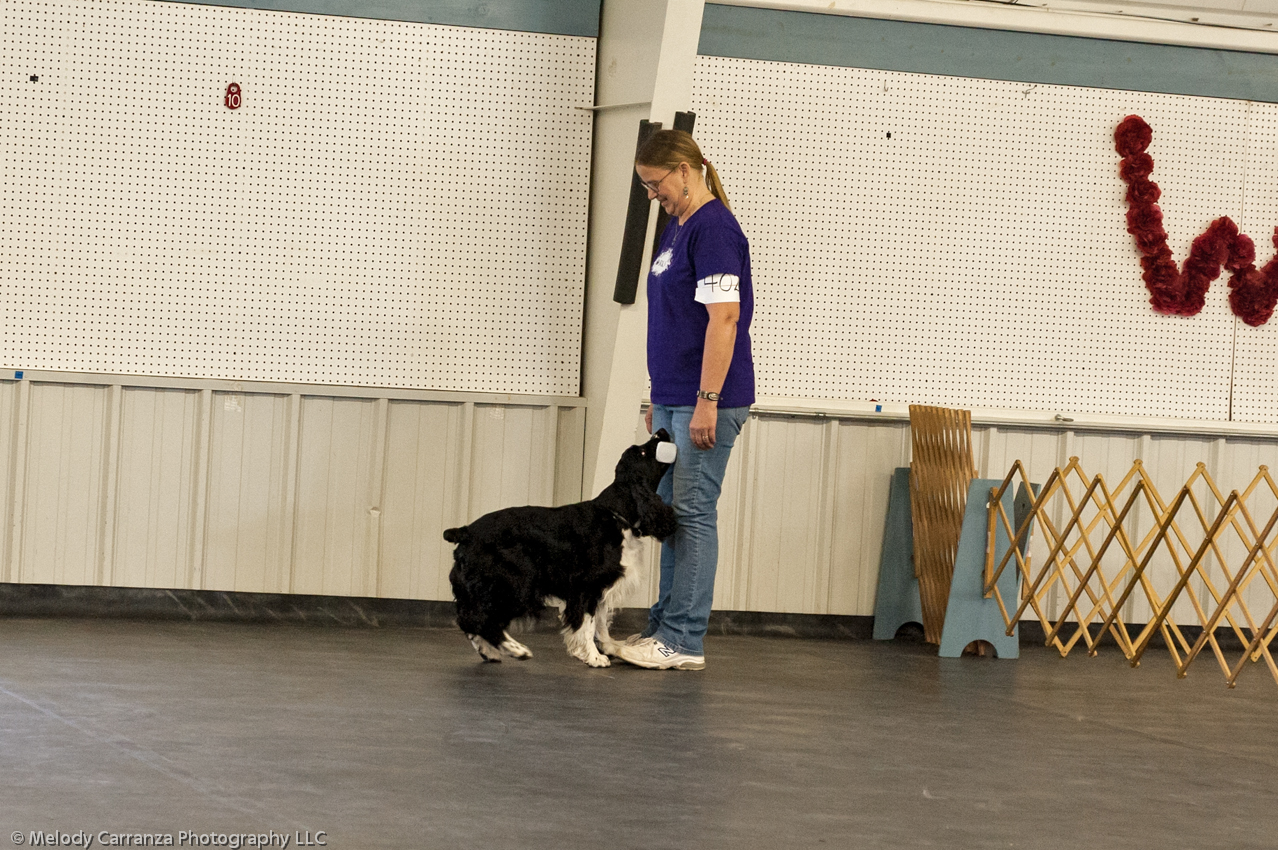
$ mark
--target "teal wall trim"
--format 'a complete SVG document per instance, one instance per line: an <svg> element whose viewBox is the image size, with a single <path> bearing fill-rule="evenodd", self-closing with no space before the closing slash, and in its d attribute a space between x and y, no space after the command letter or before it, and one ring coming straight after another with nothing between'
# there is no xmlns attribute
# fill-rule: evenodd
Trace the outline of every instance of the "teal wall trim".
<svg viewBox="0 0 1278 850"><path fill-rule="evenodd" d="M1278 55L932 24L706 4L698 53L705 55L1048 84L1278 102Z"/></svg>
<svg viewBox="0 0 1278 850"><path fill-rule="evenodd" d="M422 23L589 37L598 38L602 0L201 0L202 5L210 5Z"/></svg>

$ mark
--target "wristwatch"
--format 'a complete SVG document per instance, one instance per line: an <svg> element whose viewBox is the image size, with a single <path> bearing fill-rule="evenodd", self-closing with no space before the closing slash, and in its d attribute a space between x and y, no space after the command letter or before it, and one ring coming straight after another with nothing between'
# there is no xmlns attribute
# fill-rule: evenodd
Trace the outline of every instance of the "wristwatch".
<svg viewBox="0 0 1278 850"><path fill-rule="evenodd" d="M716 402L720 401L721 395L717 392L712 392L698 389L696 397Z"/></svg>

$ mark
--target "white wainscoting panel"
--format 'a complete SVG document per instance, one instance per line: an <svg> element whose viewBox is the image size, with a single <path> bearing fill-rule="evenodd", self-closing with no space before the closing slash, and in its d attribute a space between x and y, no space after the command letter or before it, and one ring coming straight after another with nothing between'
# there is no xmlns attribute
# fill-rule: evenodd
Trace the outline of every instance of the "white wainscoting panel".
<svg viewBox="0 0 1278 850"><path fill-rule="evenodd" d="M441 533L500 506L569 503L580 499L585 410L581 399L424 394L389 397L375 390L255 391L216 382L193 386L148 386L145 379L90 382L29 378L0 384L0 580L11 582L119 586L450 600L451 547Z"/></svg>
<svg viewBox="0 0 1278 850"><path fill-rule="evenodd" d="M894 468L910 464L908 421L754 413L733 451L720 504L720 560L715 589L715 609L850 615L873 615L890 480ZM1142 460L1164 499L1170 501L1201 460L1224 493L1248 486L1260 465L1278 462L1278 440L1169 436L1117 431L1075 431L1068 428L995 427L978 425L973 428L975 463L980 477L1002 479L1017 459L1022 461L1037 484L1076 455L1089 478L1100 475L1115 488L1138 458ZM1150 576L1155 588L1164 595L1178 579L1174 562L1164 549L1151 563ZM650 547L650 574L626 603L637 607L652 604L657 590L657 546ZM1122 610L1127 621L1142 623L1150 618L1143 600L1131 600ZM1191 547L1203 538L1188 507L1179 522ZM1190 600L1183 596L1172 613L1179 623L1196 623ZM1041 532L1036 532L1031 554L1040 565L1048 552ZM1228 562L1237 564L1246 550L1233 543L1221 549ZM1274 499L1260 495L1256 504L1266 517L1273 511ZM1056 617L1067 599L1055 592L1048 609ZM1063 530L1069 512L1061 509L1052 521ZM1247 600L1258 605L1265 593L1254 588ZM1133 516L1133 524L1149 525L1149 513ZM1211 599L1201 581L1193 585L1203 600ZM1194 491L1206 506L1207 488L1200 486ZM1118 551L1114 546L1104 564L1112 567ZM635 437L645 434L641 423Z"/></svg>
<svg viewBox="0 0 1278 850"><path fill-rule="evenodd" d="M114 452L119 456L107 464L108 476L114 474L114 498L106 501L115 507L114 521L108 522L102 548L104 584L137 587L188 587L192 573L189 555L196 540L196 476L201 413L204 407L198 390L118 388L107 388L108 400L120 399L120 419L107 418L104 430L108 431L107 458ZM111 440L108 432L118 421L118 438Z"/></svg>
<svg viewBox="0 0 1278 850"><path fill-rule="evenodd" d="M318 391L250 391L233 385L151 386L132 380L104 384L38 379L0 382L0 578L11 582L199 589L448 600L452 549L441 532L496 508L524 504L563 504L580 499L585 410L580 400L451 396L424 398ZM866 616L873 613L891 473L910 462L909 426L902 418L769 413L754 412L733 452L720 503L720 559L715 596L717 609ZM1102 475L1113 488L1140 457L1165 499L1169 499L1202 461L1224 494L1248 486L1261 464L1275 466L1278 444L1273 438L1213 437L978 424L974 429L975 464L981 477L1001 479L1019 458L1038 482L1076 455L1089 476ZM656 597L658 547L651 546L647 573L626 605L645 606ZM1153 561L1150 580L1163 593L1177 580L1175 564L1164 550ZM1142 600L1124 606L1126 620L1143 623L1150 615ZM1191 547L1201 539L1191 512L1180 523ZM1191 601L1184 597L1173 614L1181 623L1194 621ZM1253 496L1257 516L1273 512L1272 495ZM1244 551L1231 541L1220 550L1234 564ZM1040 565L1047 551L1041 534L1035 537L1033 555ZM1267 592L1252 588L1247 600L1258 606ZM1049 608L1054 616L1066 601L1056 593ZM1148 510L1141 507L1132 522L1148 525ZM1061 508L1053 521L1062 529L1068 514ZM1207 601L1207 587L1195 579L1194 589ZM1206 488L1194 492L1206 504Z"/></svg>
<svg viewBox="0 0 1278 850"><path fill-rule="evenodd" d="M27 422L24 441L15 447L26 485L15 501L22 521L11 526L17 563L11 563L6 574L19 581L66 584L102 584L102 531L105 527L107 474L106 439L110 394L104 386L43 386L18 403L26 408Z"/></svg>
<svg viewBox="0 0 1278 850"><path fill-rule="evenodd" d="M250 590L256 592L287 592L290 588L294 519L293 498L296 488L290 485L299 472L296 454L299 398L286 394L201 392L204 411L199 428L209 432L203 545L194 547L190 586L226 590Z"/></svg>
<svg viewBox="0 0 1278 850"><path fill-rule="evenodd" d="M451 590L448 580L453 546L442 539L442 529L466 522L470 472L467 466L473 437L474 407L461 404L422 404L392 401L388 413L388 451L382 519L382 573L377 595L396 598L451 599Z"/></svg>
<svg viewBox="0 0 1278 850"><path fill-rule="evenodd" d="M375 463L376 443L380 436L377 427L377 401L366 399L303 398L296 509L294 563L306 567L295 571L291 591L327 595L372 596L375 592L376 561L366 558L381 506L380 491L381 467Z"/></svg>

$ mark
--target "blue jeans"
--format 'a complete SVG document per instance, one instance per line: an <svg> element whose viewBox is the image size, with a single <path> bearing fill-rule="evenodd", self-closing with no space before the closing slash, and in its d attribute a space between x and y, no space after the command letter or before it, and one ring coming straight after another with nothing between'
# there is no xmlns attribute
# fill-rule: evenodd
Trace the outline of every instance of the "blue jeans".
<svg viewBox="0 0 1278 850"><path fill-rule="evenodd" d="M672 648L690 655L703 655L703 639L708 627L718 558L717 505L732 446L749 416L749 407L724 408L718 411L714 447L705 451L696 448L691 441L689 426L695 407L689 406L652 405L653 432L664 427L672 435L677 447L677 458L660 483L657 494L673 508L679 523L678 530L662 543L658 600L649 611L649 623L642 635L654 636Z"/></svg>

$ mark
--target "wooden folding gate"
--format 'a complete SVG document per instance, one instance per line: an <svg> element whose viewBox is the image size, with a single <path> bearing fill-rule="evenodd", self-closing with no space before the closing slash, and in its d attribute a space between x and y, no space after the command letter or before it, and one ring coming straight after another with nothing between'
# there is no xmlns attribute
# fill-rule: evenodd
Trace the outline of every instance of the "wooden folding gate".
<svg viewBox="0 0 1278 850"><path fill-rule="evenodd" d="M1098 475L1088 478L1075 456L1066 466L1056 468L1040 488L1031 484L1023 464L1017 460L1000 486L991 491L984 592L996 600L1009 633L1027 610L1032 610L1043 626L1048 642L1066 656L1081 640L1092 656L1108 633L1134 667L1157 634L1162 637L1182 678L1204 647L1210 645L1231 688L1247 662L1264 660L1278 683L1278 668L1269 649L1278 630L1278 569L1274 566L1278 543L1278 488L1265 465L1244 490L1223 494L1202 463L1167 502L1139 459L1113 489ZM1028 509L1010 519L1001 496L1013 486L1032 497ZM1009 567L1020 573L1020 598L1007 600L996 581ZM1141 600L1148 604L1149 621L1135 634L1122 613ZM1220 627L1232 632L1245 650L1232 660L1216 632ZM1036 523L1043 542L1033 550L1024 545ZM1194 624L1176 622L1172 609L1192 612ZM1004 551L996 549L996 533L1001 529L1012 542ZM1037 566L1033 554L1045 545L1048 551ZM1051 598L1065 600L1052 615ZM1175 576L1169 588L1159 578ZM1256 516L1275 504L1267 518Z"/></svg>

